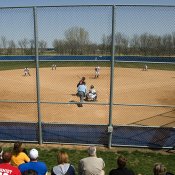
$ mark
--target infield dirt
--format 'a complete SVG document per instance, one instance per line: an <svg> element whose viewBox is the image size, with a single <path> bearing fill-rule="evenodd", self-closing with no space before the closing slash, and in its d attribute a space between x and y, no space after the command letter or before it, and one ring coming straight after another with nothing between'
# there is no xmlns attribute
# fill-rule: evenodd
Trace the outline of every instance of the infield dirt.
<svg viewBox="0 0 175 175"><path fill-rule="evenodd" d="M94 78L95 72L93 67L58 67L57 70L51 70L51 68L40 68L39 75L40 84L38 88L41 102L40 106L42 121L51 123L84 124L108 124L109 120L110 82L110 69L107 67L101 67L100 72L100 77L96 79ZM175 105L175 71L153 70L143 71L140 69L132 68L115 68L114 74L113 103L117 105L113 105L112 120L113 124L125 125L126 124L130 125L157 126L162 126L175 127L175 109L171 107L164 107L142 106L143 105ZM37 100L36 73L35 69L30 69L31 76L24 76L22 68L17 70L0 71L0 79L1 83L0 90L0 97L1 101L0 116L0 121L6 121L35 122L38 120L37 107ZM98 99L97 103L92 102L88 102L81 108L76 105L69 102L79 102L79 98L76 95L76 85L83 75L86 77L86 83L88 90L91 84L94 85L98 95ZM59 101L59 104L54 103ZM12 103L16 101L19 103ZM64 104L68 102L69 104Z"/></svg>

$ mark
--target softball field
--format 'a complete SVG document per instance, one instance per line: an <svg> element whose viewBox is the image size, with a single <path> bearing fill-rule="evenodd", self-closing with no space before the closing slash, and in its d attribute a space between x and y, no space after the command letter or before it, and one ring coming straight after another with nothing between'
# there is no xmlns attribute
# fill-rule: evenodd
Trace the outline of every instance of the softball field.
<svg viewBox="0 0 175 175"><path fill-rule="evenodd" d="M93 67L57 67L57 70L51 70L51 68L40 68L39 75L40 84L39 85L39 91L41 103L40 107L41 113L41 118L43 122L53 123L82 124L108 124L109 120L109 109L110 79L110 68L106 67L100 67L100 77L96 79L94 77L95 72ZM113 106L112 119L113 124L125 125L162 126L175 127L175 109L158 105L175 105L175 71L153 70L143 71L140 69L132 68L115 68L114 75L113 104L118 104ZM16 70L0 71L0 79L1 83L0 90L0 99L9 102L1 102L0 113L0 121L6 121L35 122L38 120L37 109L37 103L32 103L37 101L36 74L35 69L30 69L31 76L24 76L24 73L22 69ZM76 95L76 85L83 75L86 77L86 83L88 90L91 84L94 85L98 95L97 104L93 102L88 102L81 107L71 103L72 102L79 102L79 99ZM143 106L140 104L145 104L149 106ZM60 102L60 104L56 104L55 102ZM64 104L68 102L70 104ZM136 104L140 106L135 106Z"/></svg>

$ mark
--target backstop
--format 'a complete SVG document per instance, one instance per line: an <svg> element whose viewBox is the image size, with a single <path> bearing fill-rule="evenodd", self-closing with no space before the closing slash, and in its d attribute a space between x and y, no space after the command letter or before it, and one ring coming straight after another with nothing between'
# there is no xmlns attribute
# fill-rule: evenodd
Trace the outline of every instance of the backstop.
<svg viewBox="0 0 175 175"><path fill-rule="evenodd" d="M78 144L85 145L94 144L108 146L120 146L166 148L174 148L175 138L175 96L175 80L175 57L175 33L174 29L175 11L175 6L135 5L80 5L78 6L8 7L0 8L1 19L0 60L0 75L1 81L0 94L0 140L8 142L19 140L24 142L43 143ZM88 93L90 85L94 85L97 92L97 101L83 101L83 108L79 107L80 101L76 95L78 82L84 76ZM95 66L100 66L100 77L95 77ZM29 74L23 70L28 67Z"/></svg>

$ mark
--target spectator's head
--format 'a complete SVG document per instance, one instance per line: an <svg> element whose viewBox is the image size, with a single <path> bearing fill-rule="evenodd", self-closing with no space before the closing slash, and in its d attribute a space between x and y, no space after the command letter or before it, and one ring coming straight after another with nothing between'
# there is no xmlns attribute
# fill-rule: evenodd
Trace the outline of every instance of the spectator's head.
<svg viewBox="0 0 175 175"><path fill-rule="evenodd" d="M30 160L32 161L36 161L38 159L39 155L37 150L35 149L31 149L29 153Z"/></svg>
<svg viewBox="0 0 175 175"><path fill-rule="evenodd" d="M1 146L0 149L0 159L2 159L3 150Z"/></svg>
<svg viewBox="0 0 175 175"><path fill-rule="evenodd" d="M24 175L38 175L38 173L34 170L30 169L25 171L21 174Z"/></svg>
<svg viewBox="0 0 175 175"><path fill-rule="evenodd" d="M13 152L13 154L17 155L18 154L22 151L22 143L18 141L19 142L14 143Z"/></svg>
<svg viewBox="0 0 175 175"><path fill-rule="evenodd" d="M122 156L119 156L117 160L117 164L119 168L124 168L126 166L127 160L124 156L120 155Z"/></svg>
<svg viewBox="0 0 175 175"><path fill-rule="evenodd" d="M153 169L153 171L154 175L165 175L166 173L166 168L163 164L159 163L155 163Z"/></svg>
<svg viewBox="0 0 175 175"><path fill-rule="evenodd" d="M82 77L82 80L85 81L85 77Z"/></svg>
<svg viewBox="0 0 175 175"><path fill-rule="evenodd" d="M96 147L95 146L91 146L88 148L88 152L89 156L96 156Z"/></svg>
<svg viewBox="0 0 175 175"><path fill-rule="evenodd" d="M4 153L3 151L2 158L4 163L9 163L11 161L12 153L7 151L5 151Z"/></svg>
<svg viewBox="0 0 175 175"><path fill-rule="evenodd" d="M64 151L60 151L57 156L58 165L59 164L68 163L69 162L69 158L68 154Z"/></svg>

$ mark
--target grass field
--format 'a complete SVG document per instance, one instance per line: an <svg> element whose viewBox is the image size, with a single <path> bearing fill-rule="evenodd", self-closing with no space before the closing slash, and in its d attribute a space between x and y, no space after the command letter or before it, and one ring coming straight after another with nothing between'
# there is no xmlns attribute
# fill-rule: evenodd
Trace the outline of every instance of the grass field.
<svg viewBox="0 0 175 175"><path fill-rule="evenodd" d="M133 170L134 170L135 174L149 175L153 174L152 170L154 163L160 162L164 164L169 172L175 173L175 168L174 164L175 160L174 151L172 151L168 153L164 150L152 150L146 149L124 148L114 148L110 150L106 148L103 148L97 147L97 156L102 158L105 162L105 174L109 174L110 170L116 167L116 160L119 155L123 155L128 159L127 166L129 168ZM52 167L56 165L57 165L57 161L56 156L58 152L62 150L66 151L69 155L70 159L70 162L74 165L76 170L76 174L78 174L77 172L78 164L79 160L85 157L87 157L87 147L69 146L51 145L47 145L39 146L27 144L25 147L26 147L28 151L32 148L37 148L39 151L39 160L45 162L48 168L49 172L50 172ZM10 149L13 147L8 147L5 149Z"/></svg>
<svg viewBox="0 0 175 175"><path fill-rule="evenodd" d="M50 61L40 61L39 64L40 67L51 67L52 63L53 64L59 65L59 67L82 67L86 66L90 67L94 67L97 65L99 65L101 67L110 67L110 62L97 62L99 61L93 62L77 62L75 61L71 62L67 61L63 62L57 61L54 62ZM36 63L33 61L20 62L16 61L12 62L5 61L1 61L0 64L0 70L9 70L18 69L22 69L27 66L31 68L35 68L36 67ZM153 64L149 63L147 64L149 69L167 70L170 70L175 71L175 65L173 64L161 64L155 63ZM115 67L132 68L138 68L142 69L145 63L139 63L133 62L135 63L127 62L124 63L120 62L116 62L118 63L115 63Z"/></svg>

